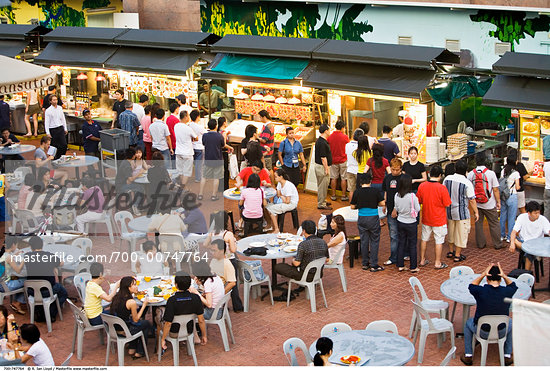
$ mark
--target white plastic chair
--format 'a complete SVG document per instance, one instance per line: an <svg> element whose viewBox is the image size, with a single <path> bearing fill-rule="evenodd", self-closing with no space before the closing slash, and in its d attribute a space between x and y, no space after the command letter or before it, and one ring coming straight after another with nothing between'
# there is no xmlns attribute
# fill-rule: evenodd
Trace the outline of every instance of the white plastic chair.
<svg viewBox="0 0 550 371"><path fill-rule="evenodd" d="M128 226L128 222L134 219L133 215L128 211L118 211L114 216L115 222L119 228L121 241L120 242L120 248L123 240L128 242L130 249L130 253L136 251L137 241L148 238L145 232L130 231Z"/></svg>
<svg viewBox="0 0 550 371"><path fill-rule="evenodd" d="M187 323L191 321L195 321L197 317L195 314L190 314L186 315L175 315L172 324L179 324L179 331L176 337L172 337L170 332L166 337L166 341L172 345L174 366L179 366L179 345L181 341L186 341L188 355L192 356L195 366L198 366L195 350L194 341L194 332L188 333L187 327ZM157 347L158 351L158 361L161 362L162 350L161 341L163 334L162 327L158 339L158 343Z"/></svg>
<svg viewBox="0 0 550 371"><path fill-rule="evenodd" d="M394 334L398 334L398 329L394 322L387 320L377 320L379 321L374 321L370 323L366 326L365 330L371 330L376 331L389 332Z"/></svg>
<svg viewBox="0 0 550 371"><path fill-rule="evenodd" d="M68 357L65 360L60 366L62 367L67 366L69 366L70 362L71 357L72 359L73 353L70 353Z"/></svg>
<svg viewBox="0 0 550 371"><path fill-rule="evenodd" d="M20 220L17 217L16 212L17 208L14 201L7 197L5 197L8 215L11 217L11 224L9 228L9 232L13 234L16 232L17 224L21 224Z"/></svg>
<svg viewBox="0 0 550 371"><path fill-rule="evenodd" d="M330 334L353 331L352 330L352 328L347 324L342 322L339 322L335 323L331 323L326 325L322 328L320 336L322 337L326 337L332 335Z"/></svg>
<svg viewBox="0 0 550 371"><path fill-rule="evenodd" d="M66 300L73 314L75 321L74 327L72 347L71 354L75 351L75 344L77 349L77 359L81 360L82 357L84 334L91 331L99 331L99 336L101 344L104 344L104 340L102 331L104 330L103 324L97 325L91 325L84 311L79 308L69 299Z"/></svg>
<svg viewBox="0 0 550 371"><path fill-rule="evenodd" d="M52 327L50 313L50 307L54 302L57 306L60 319L63 319L61 308L57 295L53 293L53 290L50 282L46 280L26 280L24 283L24 292L28 306L30 310L30 322L34 324L35 306L39 305L43 306L48 332L52 332ZM42 287L49 291L49 297L43 297L41 291ZM32 296L28 293L28 288L32 288L34 292Z"/></svg>
<svg viewBox="0 0 550 371"><path fill-rule="evenodd" d="M465 266L456 266L451 269L449 273L450 278L453 278L457 276L475 274L473 269L471 267ZM457 304L456 302L453 302L453 305L451 317L451 322L455 321L454 320L455 312Z"/></svg>
<svg viewBox="0 0 550 371"><path fill-rule="evenodd" d="M2 305L6 297L10 297L16 294L23 293L24 289L22 288L11 290L9 288L4 280L0 280L0 285L3 289L3 292L0 292L0 305Z"/></svg>
<svg viewBox="0 0 550 371"><path fill-rule="evenodd" d="M345 247L343 248L342 248L340 252L336 255L332 264L326 264L324 265L324 269L337 269L339 273L342 286L343 290L343 292L347 292L347 284L344 267L343 263L341 264L337 264L336 262L340 260L340 257L344 255L345 251ZM346 244L347 246L347 242L346 240Z"/></svg>
<svg viewBox="0 0 550 371"><path fill-rule="evenodd" d="M286 356L290 366L300 366L297 359L296 354L296 349L301 349L305 357L306 365L312 363L312 358L306 345L300 338L293 337L295 338L290 338L285 341L283 345L283 349L285 356Z"/></svg>
<svg viewBox="0 0 550 371"><path fill-rule="evenodd" d="M474 352L476 340L481 344L481 361L480 366L485 366L487 356L488 344L498 343L499 348L500 364L501 366L505 366L504 355L504 344L507 338L509 322L509 317L504 315L485 315L487 316L482 316L478 319L477 330L472 340L472 356ZM491 327L486 339L482 338L480 334L482 325L486 324ZM500 337L498 328L501 324L505 325L504 333L503 337Z"/></svg>
<svg viewBox="0 0 550 371"><path fill-rule="evenodd" d="M205 320L205 325L216 325L219 327L225 351L230 351L227 335L228 330L229 332L232 343L235 344L235 341L232 329L232 326L227 305L230 298L231 292L228 292L218 303L214 309L212 316L209 320ZM217 320L219 311L223 311L221 318Z"/></svg>
<svg viewBox="0 0 550 371"><path fill-rule="evenodd" d="M325 258L320 258L309 263L306 267L302 276L301 280L290 279L288 283L287 306L289 306L291 294L291 284L294 283L300 286L306 287L307 291L307 295L310 299L311 309L312 312L316 312L316 308L315 285L318 284L320 286L325 305L328 308L321 277L321 271L323 266L325 262ZM313 280L310 282L307 281L308 274L312 269L316 269L316 271Z"/></svg>
<svg viewBox="0 0 550 371"><path fill-rule="evenodd" d="M92 225L94 226L94 234L95 232L95 224L105 224L108 231L111 244L114 244L114 229L113 225L117 226L116 223L113 223L114 218L113 217L113 210L115 206L116 199L117 198L113 197L106 206L106 210L103 211L102 218L93 221L85 222L85 232L89 235L89 226Z"/></svg>
<svg viewBox="0 0 550 371"><path fill-rule="evenodd" d="M524 273L520 275L519 275L517 279L517 280L525 283L530 287L532 292L532 296L534 297L534 291L533 287L535 283L535 277L532 275L528 273Z"/></svg>
<svg viewBox="0 0 550 371"><path fill-rule="evenodd" d="M409 280L413 293L414 298L414 302L418 303L429 313L436 313L440 314L440 318L448 318L446 314L448 310L449 304L442 300L433 300L429 299L422 285L417 277L410 277ZM413 331L416 338L416 333L420 325L416 321L417 317L414 310L413 311L410 328L408 337L413 337ZM420 293L420 297L417 292L417 288Z"/></svg>
<svg viewBox="0 0 550 371"><path fill-rule="evenodd" d="M92 251L93 243L91 239L90 238L80 237L72 241L71 245L75 247L77 247L81 250L83 255L88 256L90 255Z"/></svg>
<svg viewBox="0 0 550 371"><path fill-rule="evenodd" d="M440 366L447 366L452 358L455 358L456 348L456 346L453 346L449 351L446 356L441 363Z"/></svg>
<svg viewBox="0 0 550 371"><path fill-rule="evenodd" d="M143 344L145 355L149 363L149 359L146 340L142 330L133 335L130 332L125 322L121 318L103 313L101 315L107 335L107 345L105 365L108 366L109 355L112 342L117 344L118 362L120 366L124 366L124 348L127 343L140 338ZM121 326L123 334L118 335L115 325Z"/></svg>
<svg viewBox="0 0 550 371"><path fill-rule="evenodd" d="M244 261L236 260L238 269L240 273L239 276L242 277L242 281L244 285L243 291L244 295L244 312L249 312L249 306L251 291L254 287L260 289L262 284L267 283L268 287L272 306L274 305L273 296L270 277L267 274L263 280L258 280L254 274L253 268ZM244 278L244 271L247 271L250 277L251 277L249 281Z"/></svg>
<svg viewBox="0 0 550 371"><path fill-rule="evenodd" d="M88 282L92 279L91 274L87 272L82 272L84 273L79 273L75 275L73 279L73 283L77 290L81 303L85 303L86 295L86 286Z"/></svg>
<svg viewBox="0 0 550 371"><path fill-rule="evenodd" d="M418 351L418 363L422 363L427 336L431 334L438 334L437 341L438 347L440 348L442 344L442 338L440 335L450 331L451 347L455 347L454 339L455 339L453 323L448 320L443 318L431 318L427 310L417 303L412 301L417 319L418 326L420 330L420 335ZM413 342L414 344L416 341L416 333Z"/></svg>
<svg viewBox="0 0 550 371"><path fill-rule="evenodd" d="M40 224L38 220L30 210L16 209L15 212L15 216L21 226L21 233L34 233L38 231Z"/></svg>

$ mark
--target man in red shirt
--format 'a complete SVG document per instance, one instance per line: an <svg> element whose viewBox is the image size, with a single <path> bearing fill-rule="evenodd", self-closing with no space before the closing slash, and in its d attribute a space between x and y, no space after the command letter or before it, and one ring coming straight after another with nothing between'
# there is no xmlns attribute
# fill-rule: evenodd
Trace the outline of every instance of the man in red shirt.
<svg viewBox="0 0 550 371"><path fill-rule="evenodd" d="M447 219L446 208L452 204L450 196L446 187L440 183L441 177L443 173L441 166L437 165L430 170L430 179L419 186L417 193L417 197L422 207L422 226L421 249L421 258L419 266L425 266L429 264L429 260L425 259L425 255L427 243L433 231L435 242L435 268L438 269L448 268L447 264L441 262L442 248L447 232Z"/></svg>
<svg viewBox="0 0 550 371"><path fill-rule="evenodd" d="M176 103L170 103L169 108L171 115L166 119L166 123L168 127L170 133L170 137L172 146L171 148L176 148L176 138L174 130L175 125L180 122L178 115L179 105ZM171 155L171 160L172 168L175 168L175 154Z"/></svg>
<svg viewBox="0 0 550 371"><path fill-rule="evenodd" d="M330 168L330 174L332 194L331 200L336 201L336 187L337 179L341 178L342 201L348 201L349 199L346 193L347 187L346 175L347 169L347 156L345 152L345 147L349 140L348 136L344 132L345 128L345 124L342 120L338 120L335 125L336 130L329 136L328 141L331 150L333 163Z"/></svg>
<svg viewBox="0 0 550 371"><path fill-rule="evenodd" d="M271 185L270 180L269 172L263 167L263 164L260 160L251 164L251 166L244 168L238 175L236 179L236 188L241 188L241 186L247 186L249 176L254 173L259 175L262 186Z"/></svg>

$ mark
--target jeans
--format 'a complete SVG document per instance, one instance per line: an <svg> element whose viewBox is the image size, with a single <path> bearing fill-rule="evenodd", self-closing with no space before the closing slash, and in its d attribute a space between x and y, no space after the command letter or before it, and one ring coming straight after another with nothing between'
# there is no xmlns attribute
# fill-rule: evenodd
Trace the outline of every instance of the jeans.
<svg viewBox="0 0 550 371"><path fill-rule="evenodd" d="M380 224L378 216L358 216L358 227L360 238L362 261L362 266L365 267L367 266L374 267L378 266L378 254L380 238Z"/></svg>
<svg viewBox="0 0 550 371"><path fill-rule="evenodd" d="M240 311L244 310L243 304L240 298L239 293L239 285L235 285L232 290L231 293L231 297L233 309L235 311L239 310ZM230 261L233 266L235 270L235 272L238 272L237 261L236 257L232 259L230 259Z"/></svg>
<svg viewBox="0 0 550 371"><path fill-rule="evenodd" d="M215 307L210 308L206 307L204 309L204 318L205 320L209 320L211 319L215 309L213 308ZM217 317L216 319L218 320L222 318L223 312L221 309L218 313Z"/></svg>
<svg viewBox="0 0 550 371"><path fill-rule="evenodd" d="M473 351L472 346L472 340L477 330L477 327L474 323L474 318L469 318L466 323L464 327L464 338L465 354L471 355ZM509 320L508 332L506 335L506 340L504 346L504 355L511 355L513 350L512 341L512 319ZM480 334L481 338L487 338L489 333L481 329ZM500 337L504 337L504 328L498 331Z"/></svg>
<svg viewBox="0 0 550 371"><path fill-rule="evenodd" d="M14 280L10 280L5 283L8 287L10 291L16 290L24 287L24 279L20 279ZM23 304L26 303L24 293L19 293L12 296L18 302ZM0 286L0 292L4 292L4 290L2 286Z"/></svg>
<svg viewBox="0 0 550 371"><path fill-rule="evenodd" d="M195 181L197 182L201 181L202 177L203 161L204 150L198 150L194 149L194 153L193 158L194 158L195 176Z"/></svg>
<svg viewBox="0 0 550 371"><path fill-rule="evenodd" d="M418 223L403 223L398 221L398 225L399 239L397 257L397 267L404 267L404 256L410 256L410 269L417 269L417 239Z"/></svg>
<svg viewBox="0 0 550 371"><path fill-rule="evenodd" d="M500 225L500 230L502 239L505 237L509 239L514 225L517 213L517 204L518 206L517 194L511 194L509 198L505 202L501 202ZM506 222L508 223L507 232L506 231Z"/></svg>
<svg viewBox="0 0 550 371"><path fill-rule="evenodd" d="M166 150L160 151L163 156L164 160L164 164L167 170L170 169L171 169L171 159L170 150L168 149Z"/></svg>
<svg viewBox="0 0 550 371"><path fill-rule="evenodd" d="M382 195L383 197L382 188L382 183L371 183L371 187L376 189L379 190L379 191Z"/></svg>
<svg viewBox="0 0 550 371"><path fill-rule="evenodd" d="M399 235L397 218L391 217L391 214L388 210L387 221L388 226L390 241L390 255L389 259L394 265L397 261L397 254L399 243Z"/></svg>
<svg viewBox="0 0 550 371"><path fill-rule="evenodd" d="M137 322L133 322L127 323L129 330L132 335L137 333L142 330L146 341L148 337L149 331L152 326L150 322L146 320L142 319ZM136 349L136 353L139 353L140 355L144 355L144 345L141 339L142 338L138 338L129 343L129 349Z"/></svg>

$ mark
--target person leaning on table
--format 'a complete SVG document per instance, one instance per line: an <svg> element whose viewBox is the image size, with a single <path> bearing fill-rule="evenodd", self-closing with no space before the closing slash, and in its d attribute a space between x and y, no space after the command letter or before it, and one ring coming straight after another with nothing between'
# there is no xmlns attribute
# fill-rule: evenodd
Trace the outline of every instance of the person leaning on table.
<svg viewBox="0 0 550 371"><path fill-rule="evenodd" d="M115 283L115 285L110 294L106 294L101 286L106 280L103 275L104 271L104 267L101 263L95 262L90 265L91 280L86 283L84 309L85 313L89 321L92 326L101 325L103 322L100 315L104 312L108 312L103 310L102 301L111 302L117 291L120 285L120 280Z"/></svg>
<svg viewBox="0 0 550 371"><path fill-rule="evenodd" d="M510 304L503 301L506 298L510 298L514 295L518 288L514 282L505 275L499 263L495 266L492 262L480 276L475 279L468 287L469 291L476 301L476 311L473 318L468 319L464 326L464 336L465 352L460 358L463 363L469 366L473 364L473 357L472 340L474 335L477 331L477 327L479 318L486 315L509 315ZM510 366L513 362L512 355L512 320L510 319L504 347L505 366ZM488 335L487 330L482 326L480 335L486 339ZM486 276L487 284L481 286L480 283ZM499 329L499 337L503 336L504 329ZM504 279L506 286L500 286L501 279Z"/></svg>

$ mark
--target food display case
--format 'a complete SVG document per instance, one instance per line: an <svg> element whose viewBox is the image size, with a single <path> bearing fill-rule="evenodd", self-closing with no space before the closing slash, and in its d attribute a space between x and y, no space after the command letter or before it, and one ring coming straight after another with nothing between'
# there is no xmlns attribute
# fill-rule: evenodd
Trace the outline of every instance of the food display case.
<svg viewBox="0 0 550 371"><path fill-rule="evenodd" d="M308 145L315 141L315 131L313 127L309 127L294 125L287 125L274 122L274 141L276 146L286 138L286 127L293 126L295 133L295 138L304 145ZM264 126L263 122L238 119L230 123L225 131L231 132L230 133L227 140L231 143L238 144L245 138L245 130L248 125L253 125L257 127L259 134Z"/></svg>

